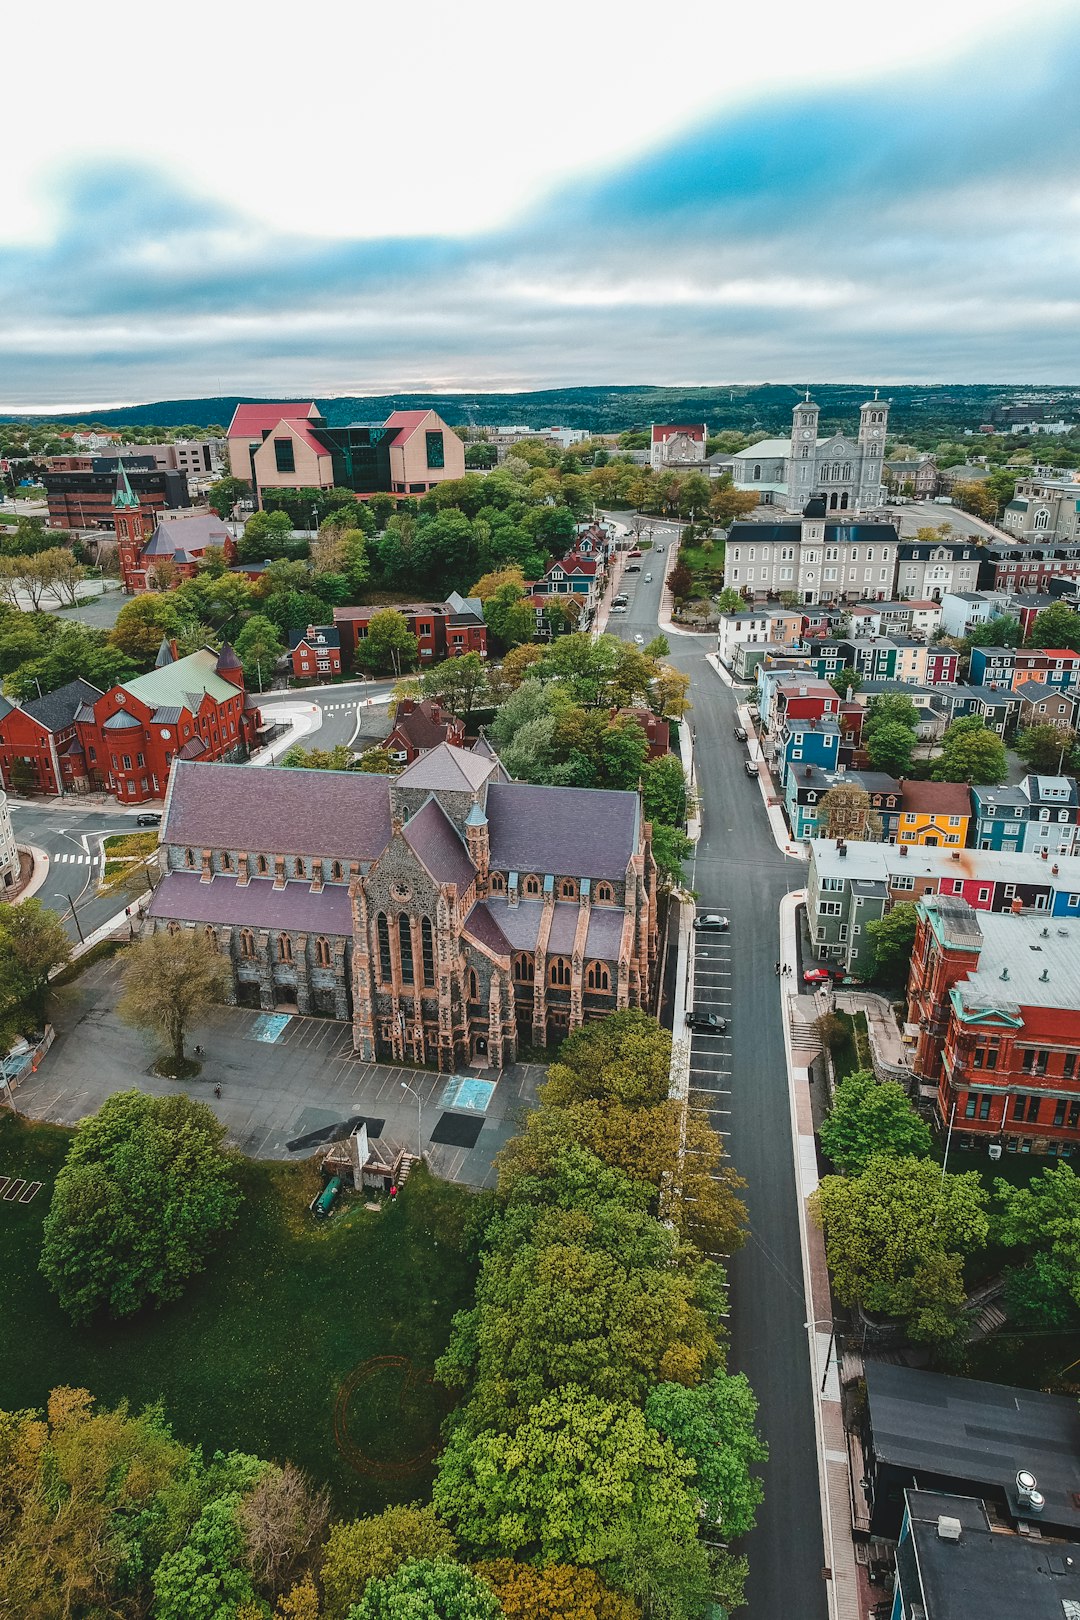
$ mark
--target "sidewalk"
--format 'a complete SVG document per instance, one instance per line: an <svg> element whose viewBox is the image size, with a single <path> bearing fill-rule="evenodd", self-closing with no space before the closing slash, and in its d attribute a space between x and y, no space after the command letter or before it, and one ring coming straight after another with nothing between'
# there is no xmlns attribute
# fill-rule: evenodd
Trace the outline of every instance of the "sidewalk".
<svg viewBox="0 0 1080 1620"><path fill-rule="evenodd" d="M825 1560L830 1573L826 1583L830 1620L863 1620L865 1600L852 1538L851 1521L851 1476L842 1412L840 1386L833 1331L833 1311L822 1232L810 1219L807 1202L819 1182L808 1069L801 1066L792 1048L788 998L798 990L797 909L806 900L804 891L787 895L780 905L781 964L793 970L779 981L784 1004L784 1036L788 1070L792 1139L807 1314L808 1349L812 1378Z"/></svg>

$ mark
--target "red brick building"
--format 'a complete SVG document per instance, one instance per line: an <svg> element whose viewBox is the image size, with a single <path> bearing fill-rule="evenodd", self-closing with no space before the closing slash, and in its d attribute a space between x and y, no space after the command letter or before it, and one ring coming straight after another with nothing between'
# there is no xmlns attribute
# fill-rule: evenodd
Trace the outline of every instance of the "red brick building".
<svg viewBox="0 0 1080 1620"><path fill-rule="evenodd" d="M474 652L487 657L487 630L481 601L453 593L443 604L402 604L393 609L404 617L411 632L417 637L419 661L422 666ZM334 608L334 624L341 634L343 650L349 663L355 663L357 650L367 633L371 617L387 608L373 605Z"/></svg>
<svg viewBox="0 0 1080 1620"><path fill-rule="evenodd" d="M240 660L227 642L218 653L209 647L180 659L167 643L163 644L155 670L102 693L84 681L76 681L25 706L6 706L0 717L0 771L8 788L46 793L104 791L131 805L163 797L174 759L241 761L258 739L259 709L246 697Z"/></svg>
<svg viewBox="0 0 1080 1620"><path fill-rule="evenodd" d="M75 721L77 714L88 709L104 694L83 679L77 679L43 696L22 704L11 703L0 695L0 777L5 788L14 793L40 793L56 795L66 791L79 791L78 780L84 773Z"/></svg>
<svg viewBox="0 0 1080 1620"><path fill-rule="evenodd" d="M309 625L305 631L290 632L290 656L294 678L301 680L323 680L342 673L341 632L336 625L326 626Z"/></svg>
<svg viewBox="0 0 1080 1620"><path fill-rule="evenodd" d="M1080 924L1031 910L1006 913L977 912L961 898L937 896L917 902L917 927L908 987L908 1021L920 1031L912 1067L926 1095L933 1096L939 1125L953 1125L954 1141L966 1147L997 1140L1006 1151L1072 1157L1080 1138Z"/></svg>

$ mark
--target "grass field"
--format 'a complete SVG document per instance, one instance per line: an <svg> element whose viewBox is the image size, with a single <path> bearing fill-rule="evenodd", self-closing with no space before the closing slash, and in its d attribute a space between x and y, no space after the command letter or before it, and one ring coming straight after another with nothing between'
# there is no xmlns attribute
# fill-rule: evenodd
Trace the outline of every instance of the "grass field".
<svg viewBox="0 0 1080 1620"><path fill-rule="evenodd" d="M842 1011L836 1014L847 1029L846 1041L832 1053L836 1083L858 1070L873 1070L873 1064L865 1014L861 1012L853 1015Z"/></svg>
<svg viewBox="0 0 1080 1620"><path fill-rule="evenodd" d="M706 551L703 544L682 544L679 548L679 558L691 571L694 581L692 597L708 597L718 592L722 587L722 576L724 568L725 544L721 539L713 543L711 551Z"/></svg>
<svg viewBox="0 0 1080 1620"><path fill-rule="evenodd" d="M461 1253L461 1228L472 1199L466 1191L416 1171L397 1200L377 1215L352 1202L330 1221L317 1227L305 1208L319 1181L314 1166L241 1162L244 1203L238 1221L180 1303L127 1320L73 1328L37 1270L41 1228L70 1132L0 1116L0 1173L44 1182L42 1190L28 1206L0 1201L0 1255L5 1283L4 1309L0 1314L0 1408L40 1407L56 1384L82 1386L110 1405L125 1397L133 1407L161 1398L178 1437L212 1450L240 1448L277 1460L290 1459L331 1488L337 1512L377 1511L389 1501L420 1499L430 1487L430 1462L388 1482L357 1470L335 1442L335 1405L343 1382L371 1357L407 1357L412 1373L388 1365L359 1380L338 1425L348 1431L344 1450L397 1466L432 1447L445 1403L425 1380L448 1339L451 1315L470 1302L475 1273Z"/></svg>

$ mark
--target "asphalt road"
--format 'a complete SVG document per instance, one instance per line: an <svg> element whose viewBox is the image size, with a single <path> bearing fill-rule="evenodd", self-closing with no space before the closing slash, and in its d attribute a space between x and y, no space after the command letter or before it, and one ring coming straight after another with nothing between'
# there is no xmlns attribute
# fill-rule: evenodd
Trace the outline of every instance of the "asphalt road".
<svg viewBox="0 0 1080 1620"><path fill-rule="evenodd" d="M271 717L275 708L284 705L295 707L309 702L319 706L322 716L321 725L298 740L306 750L315 747L331 749L340 743L348 744L354 740L376 734L385 735L388 708L385 700L394 685L393 681L359 681L341 683L325 688L276 690L257 697L266 718Z"/></svg>
<svg viewBox="0 0 1080 1620"><path fill-rule="evenodd" d="M827 1608L811 1381L779 987L774 969L778 951L778 906L787 887L801 886L805 870L776 850L758 788L743 772L744 746L733 738L735 698L704 660L707 638L671 637L672 663L691 676L698 784L703 803L702 833L691 875L701 911L720 911L731 919L729 935L700 936L694 995L701 1006L731 1019L728 1035L694 1035L691 1050L691 1082L715 1127L722 1131L731 1162L745 1178L750 1231L745 1247L731 1259L730 1370L746 1372L760 1401L760 1428L771 1450L757 1528L743 1546L751 1566L747 1590L749 1620L774 1620L789 1613L803 1620L824 1620ZM639 581L627 614L611 620L611 630L629 639L656 635L662 567L655 567L651 585ZM667 548L673 533L657 524L653 538Z"/></svg>
<svg viewBox="0 0 1080 1620"><path fill-rule="evenodd" d="M137 832L135 813L120 809L92 810L81 807L77 799L43 801L52 808L12 806L12 821L18 842L35 846L48 854L47 877L33 897L60 913L72 937L77 939L79 927L86 936L116 915L131 899L120 890L101 897L95 891L103 870L102 839L109 834ZM73 918L72 905L78 918Z"/></svg>

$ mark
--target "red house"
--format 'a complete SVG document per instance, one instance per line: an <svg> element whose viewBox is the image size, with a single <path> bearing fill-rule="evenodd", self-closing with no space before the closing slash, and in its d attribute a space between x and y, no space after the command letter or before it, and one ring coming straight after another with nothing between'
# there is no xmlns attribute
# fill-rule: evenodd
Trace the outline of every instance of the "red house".
<svg viewBox="0 0 1080 1620"><path fill-rule="evenodd" d="M443 708L437 700L428 698L420 701L405 698L396 705L393 728L382 745L390 754L395 763L403 766L410 763L420 755L443 743L461 747L465 746L465 729L462 722Z"/></svg>
<svg viewBox="0 0 1080 1620"><path fill-rule="evenodd" d="M948 685L956 683L959 677L960 653L953 649L941 647L935 644L927 647L926 674L925 679L927 685Z"/></svg>
<svg viewBox="0 0 1080 1620"><path fill-rule="evenodd" d="M66 791L78 791L77 782L84 773L76 727L76 716L82 712L92 713L92 705L103 696L99 690L80 678L25 704L13 704L0 695L0 777L6 789L16 794L29 792L56 795Z"/></svg>
<svg viewBox="0 0 1080 1620"><path fill-rule="evenodd" d="M1080 1143L1080 1002L1077 990L1077 927L1034 910L1002 913L976 912L961 898L934 896L917 902L917 927L908 987L908 1021L920 1030L913 1065L925 1093L934 1095L938 1123L946 1130L951 1123L959 1146L973 1146L993 1139L1007 1152L1033 1152L1070 1158Z"/></svg>
<svg viewBox="0 0 1080 1620"><path fill-rule="evenodd" d="M290 633L290 655L294 678L307 680L326 679L341 673L342 665L340 631L336 625L326 626L309 625L305 631L298 631Z"/></svg>

